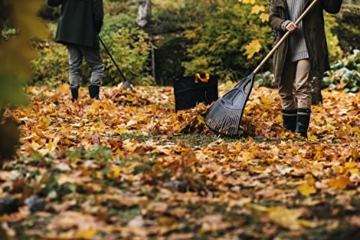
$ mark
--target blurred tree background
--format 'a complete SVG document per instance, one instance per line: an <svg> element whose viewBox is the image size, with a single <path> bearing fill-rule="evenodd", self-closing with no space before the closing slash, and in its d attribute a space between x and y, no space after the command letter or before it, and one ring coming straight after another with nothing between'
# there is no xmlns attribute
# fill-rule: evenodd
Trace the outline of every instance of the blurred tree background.
<svg viewBox="0 0 360 240"><path fill-rule="evenodd" d="M173 76L192 75L198 72L207 72L220 75L221 81L232 80L236 81L249 74L260 62L270 50L273 42L267 17L267 0L252 1L230 0L152 0L152 11L151 22L143 28L138 27L135 22L138 8L138 0L104 0L106 16L104 27L100 35L108 46L115 59L129 81L137 85L171 85ZM47 21L51 34L48 39L37 42L37 47L42 56L32 61L33 73L32 84L46 84L52 86L56 86L67 81L67 63L66 52L63 46L52 42L59 10L44 6L40 14L43 19ZM345 1L342 11L337 15L326 14L326 28L332 64L342 58L352 54L354 49L359 49L360 42L354 40L360 37L357 21L359 13L358 1ZM116 85L122 80L108 56L103 51L103 55L106 65L105 76L103 82L107 85ZM267 77L271 68L271 60L262 68ZM88 77L88 69L84 67L84 78ZM271 86L271 82L266 79L264 85ZM84 79L83 84L89 82Z"/></svg>
<svg viewBox="0 0 360 240"><path fill-rule="evenodd" d="M31 78L31 73L30 60L35 58L37 52L31 45L30 39L36 37L43 38L47 37L47 31L45 25L37 16L40 7L44 2L40 0L35 0L31 1L23 0L12 1L0 0L0 59L2 59L0 67L0 164L5 160L9 158L15 153L20 135L16 121L4 114L5 108L18 106L26 104L26 86Z"/></svg>
<svg viewBox="0 0 360 240"><path fill-rule="evenodd" d="M136 85L172 85L173 76L192 75L198 72L206 72L220 75L220 81L232 80L236 81L249 74L260 62L273 46L268 20L267 0L252 1L240 0L152 0L152 11L151 22L143 28L137 27L136 22L138 0L104 0L105 16L104 26L100 34L120 67L129 81ZM15 146L19 135L16 124L4 114L4 108L26 104L26 86L30 84L55 87L68 82L68 62L66 48L53 42L59 12L59 8L48 8L45 0L22 0L12 1L0 0L0 59L7 59L0 66L0 125L0 158L7 158L14 152L12 148L2 146ZM353 92L358 91L360 84L360 53L356 50L360 48L360 38L359 19L360 13L359 0L344 1L341 13L336 15L326 14L326 28L333 70L342 74L329 73L324 80L324 87ZM104 50L103 57L106 65L105 74L103 81L104 85L115 85L123 80ZM272 88L271 61L268 61L258 79L258 83ZM83 69L83 84L87 84L89 76L88 68Z"/></svg>
<svg viewBox="0 0 360 240"><path fill-rule="evenodd" d="M103 0L106 14L104 26L100 34L120 67L129 81L137 85L171 85L174 76L190 75L200 72L207 72L220 75L221 81L232 80L237 80L249 74L272 48L272 38L267 17L267 0L253 1L229 0L152 0L152 11L151 22L143 28L138 27L135 22L138 8L138 0ZM65 47L53 42L59 10L42 4L42 8L39 15L47 24L50 34L48 38L39 39L33 42L40 55L31 61L32 73L31 84L44 84L55 87L67 81L67 53ZM328 37L332 63L352 53L354 49L360 49L358 38L360 34L357 24L359 9L357 1L348 1L344 5L341 13L335 16L326 14L326 30ZM122 80L107 54L102 52L106 66L103 82L106 85L116 85ZM2 31L2 38L6 38L15 30L7 25L6 31ZM83 67L84 84L88 83L89 69ZM263 72L271 71L271 60L264 67Z"/></svg>

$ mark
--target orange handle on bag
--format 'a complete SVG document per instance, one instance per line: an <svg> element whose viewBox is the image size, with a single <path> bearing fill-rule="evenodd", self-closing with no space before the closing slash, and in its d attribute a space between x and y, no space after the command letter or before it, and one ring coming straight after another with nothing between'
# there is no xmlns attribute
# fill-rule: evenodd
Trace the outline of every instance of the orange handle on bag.
<svg viewBox="0 0 360 240"><path fill-rule="evenodd" d="M204 78L201 77L199 73L198 73L196 74L195 75L195 83L198 83L198 79L199 80L202 82L208 82L210 78L210 75L207 73L206 73Z"/></svg>

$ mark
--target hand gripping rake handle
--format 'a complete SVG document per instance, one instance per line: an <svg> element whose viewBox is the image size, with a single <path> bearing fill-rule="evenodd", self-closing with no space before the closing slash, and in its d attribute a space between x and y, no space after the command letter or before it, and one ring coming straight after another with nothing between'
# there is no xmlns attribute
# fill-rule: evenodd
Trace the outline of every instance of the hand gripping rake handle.
<svg viewBox="0 0 360 240"><path fill-rule="evenodd" d="M259 65L253 72L255 74L261 69L266 62L273 54L278 48L285 40L291 33L292 32L287 31L285 34L273 48L263 60ZM311 2L311 3L306 9L300 16L296 21L295 24L298 25L312 8L318 1L319 0L315 0Z"/></svg>

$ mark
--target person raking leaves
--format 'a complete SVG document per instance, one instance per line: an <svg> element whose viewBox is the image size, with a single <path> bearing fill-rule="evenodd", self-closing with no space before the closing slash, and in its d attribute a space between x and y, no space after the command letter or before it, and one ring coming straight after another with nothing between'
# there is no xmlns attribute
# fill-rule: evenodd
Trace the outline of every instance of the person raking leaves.
<svg viewBox="0 0 360 240"><path fill-rule="evenodd" d="M329 13L334 14L339 13L343 0L319 0L313 8L297 26L294 22L301 15L303 11L312 1L310 0L270 0L270 24L273 30L274 39L276 44L287 31L291 31L291 33L284 43L280 46L274 54L274 71L275 79L278 85L278 90L281 100L283 124L285 128L299 134L303 137L307 137L308 130L311 112L311 88L310 84L313 77L321 77L325 71L330 69L328 49L324 27L324 21L323 10Z"/></svg>
<svg viewBox="0 0 360 240"><path fill-rule="evenodd" d="M55 41L63 44L68 48L69 62L69 80L72 99L74 101L78 99L79 93L82 61L84 57L91 70L91 76L89 88L89 94L91 98L99 99L100 86L104 71L104 64L100 52L100 48L98 36L102 28L104 15L103 4L103 0L48 0L47 4L52 7L57 7L61 5L61 10L56 33Z"/></svg>

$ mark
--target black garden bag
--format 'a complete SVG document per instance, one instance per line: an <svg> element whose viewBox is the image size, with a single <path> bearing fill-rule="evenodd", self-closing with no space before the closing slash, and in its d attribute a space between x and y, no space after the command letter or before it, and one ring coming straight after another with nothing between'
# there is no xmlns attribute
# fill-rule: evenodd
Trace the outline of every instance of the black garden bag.
<svg viewBox="0 0 360 240"><path fill-rule="evenodd" d="M218 99L218 75L202 74L195 74L194 76L190 76L174 77L173 81L175 100L175 111L184 110L195 107L199 103L203 103L206 105L210 104Z"/></svg>

